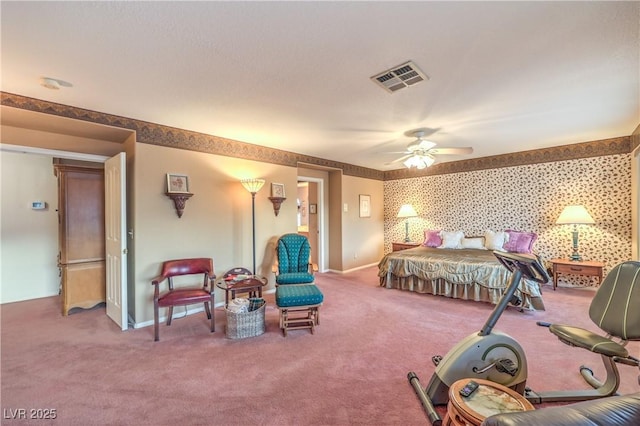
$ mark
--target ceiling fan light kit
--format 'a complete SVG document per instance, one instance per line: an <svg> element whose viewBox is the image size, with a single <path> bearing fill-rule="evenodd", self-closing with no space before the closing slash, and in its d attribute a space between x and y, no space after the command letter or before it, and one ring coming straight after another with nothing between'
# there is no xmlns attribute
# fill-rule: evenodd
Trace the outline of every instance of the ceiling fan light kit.
<svg viewBox="0 0 640 426"><path fill-rule="evenodd" d="M428 154L423 155L414 155L408 158L403 164L408 168L416 167L418 169L422 169L426 168L430 166L435 162L435 158Z"/></svg>
<svg viewBox="0 0 640 426"><path fill-rule="evenodd" d="M457 155L470 154L474 151L471 147L455 148L435 148L437 143L424 139L428 129L422 128L405 132L406 136L411 136L417 138L407 146L406 155L394 161L395 162L403 161L403 164L408 168L416 167L418 169L424 169L434 164L436 160L434 155Z"/></svg>

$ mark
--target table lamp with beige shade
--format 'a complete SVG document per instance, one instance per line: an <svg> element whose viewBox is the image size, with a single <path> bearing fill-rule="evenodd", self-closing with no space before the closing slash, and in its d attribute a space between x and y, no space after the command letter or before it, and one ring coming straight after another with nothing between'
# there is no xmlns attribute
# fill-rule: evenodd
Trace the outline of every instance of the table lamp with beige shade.
<svg viewBox="0 0 640 426"><path fill-rule="evenodd" d="M409 224L408 219L411 217L416 217L417 213L411 204L402 205L397 216L399 218L405 218L405 237L404 242L410 242L409 231Z"/></svg>
<svg viewBox="0 0 640 426"><path fill-rule="evenodd" d="M594 224L595 221L583 205L569 205L564 208L557 220L555 224L573 224L572 238L573 240L573 252L569 259L573 261L581 261L582 257L578 251L578 224Z"/></svg>

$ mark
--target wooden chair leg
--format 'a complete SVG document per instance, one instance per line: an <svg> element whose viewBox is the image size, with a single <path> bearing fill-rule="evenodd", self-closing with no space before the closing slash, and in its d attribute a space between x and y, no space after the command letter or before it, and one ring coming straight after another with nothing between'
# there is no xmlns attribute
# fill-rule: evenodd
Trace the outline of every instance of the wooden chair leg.
<svg viewBox="0 0 640 426"><path fill-rule="evenodd" d="M211 332L215 332L215 302L214 295L212 292L211 297L210 305L211 307L211 312L209 313L209 309L209 303L205 304L207 308L207 311L210 315L209 317L211 321Z"/></svg>
<svg viewBox="0 0 640 426"><path fill-rule="evenodd" d="M168 308L167 325L168 326L172 325L171 324L173 313L173 306L171 306Z"/></svg>
<svg viewBox="0 0 640 426"><path fill-rule="evenodd" d="M157 300L154 300L154 341L159 341L159 309Z"/></svg>

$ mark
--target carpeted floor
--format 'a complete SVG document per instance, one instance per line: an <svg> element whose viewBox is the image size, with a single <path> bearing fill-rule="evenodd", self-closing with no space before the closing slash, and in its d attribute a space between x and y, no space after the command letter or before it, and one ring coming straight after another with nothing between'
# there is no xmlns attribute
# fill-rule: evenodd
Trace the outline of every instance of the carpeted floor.
<svg viewBox="0 0 640 426"><path fill-rule="evenodd" d="M160 342L154 343L152 327L122 332L106 316L103 307L61 316L58 297L1 305L1 392L4 424L129 425L209 424L214 425L424 425L428 421L407 379L407 373L414 370L425 386L434 370L431 355L444 354L460 339L480 329L492 309L492 305L379 288L375 267L348 274L317 274L317 283L326 298L321 310L321 323L313 336L307 330L291 331L285 339L278 328L278 314L271 294L267 294L266 334L236 341L224 337L225 312L216 308L217 332L211 335L204 312L175 320L170 328L161 324ZM536 326L535 321L564 322L596 330L586 314L593 293L587 290L559 288L556 292L546 285L543 296L547 312L522 312L509 308L495 327L515 337L524 347L529 364L529 386L536 390L588 388L577 371L581 364L588 364L600 378L604 369L598 356L560 343L546 328ZM8 419L19 409L55 409L57 419L52 421ZM622 393L639 392L638 369L622 365ZM629 345L630 351L640 356L640 341Z"/></svg>

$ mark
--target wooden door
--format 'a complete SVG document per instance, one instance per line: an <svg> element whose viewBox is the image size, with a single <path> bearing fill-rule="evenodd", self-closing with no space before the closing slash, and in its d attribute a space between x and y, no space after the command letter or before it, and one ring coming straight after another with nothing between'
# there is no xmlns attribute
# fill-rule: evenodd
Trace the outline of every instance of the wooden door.
<svg viewBox="0 0 640 426"><path fill-rule="evenodd" d="M104 186L104 174L103 169L62 165L56 165L55 170L58 177L58 185L59 199L58 203L59 223L59 262L62 280L61 287L63 315L67 315L70 309L77 307L88 308L105 301Z"/></svg>

